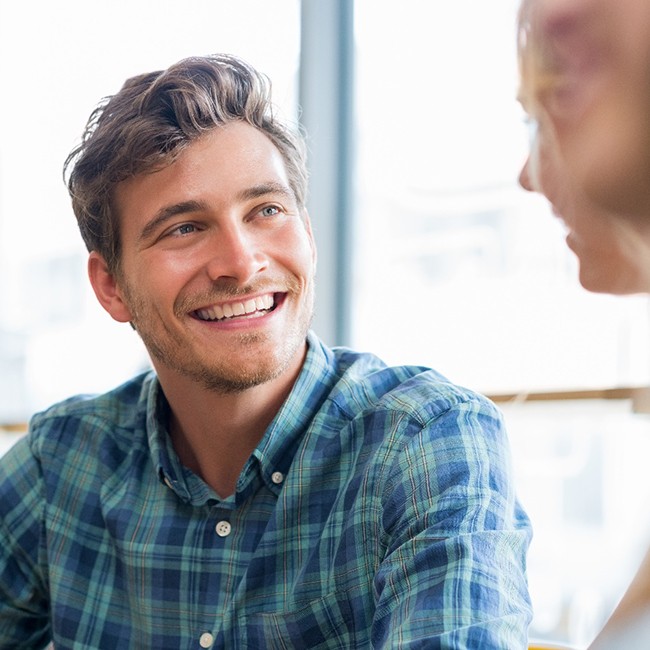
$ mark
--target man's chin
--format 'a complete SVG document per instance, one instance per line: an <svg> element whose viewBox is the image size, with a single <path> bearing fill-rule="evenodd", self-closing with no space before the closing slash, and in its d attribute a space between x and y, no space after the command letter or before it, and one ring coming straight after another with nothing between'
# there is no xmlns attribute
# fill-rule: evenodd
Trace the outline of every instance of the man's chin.
<svg viewBox="0 0 650 650"><path fill-rule="evenodd" d="M279 370L264 370L258 369L254 371L244 372L240 369L237 373L218 373L207 371L197 374L191 377L205 389L211 392L215 392L221 394L234 394L243 392L266 383L274 379L281 374Z"/></svg>
<svg viewBox="0 0 650 650"><path fill-rule="evenodd" d="M221 394L231 394L240 393L272 381L290 371L297 362L298 350L285 351L285 354L278 354L277 350L266 349L243 355L233 355L232 360L211 366L207 364L201 367L194 364L185 364L185 368L178 368L186 377L197 383L204 389Z"/></svg>

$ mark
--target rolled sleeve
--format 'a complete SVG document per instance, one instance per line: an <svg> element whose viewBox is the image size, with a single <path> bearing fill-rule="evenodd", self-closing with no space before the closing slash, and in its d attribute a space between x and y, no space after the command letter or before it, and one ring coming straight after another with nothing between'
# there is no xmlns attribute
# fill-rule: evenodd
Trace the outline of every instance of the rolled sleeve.
<svg viewBox="0 0 650 650"><path fill-rule="evenodd" d="M393 466L383 505L383 528L387 541L388 552L375 578L377 605L372 634L373 648L391 648L515 649L527 647L527 631L532 615L525 574L525 559L531 536L530 523L515 498L508 445L501 417L489 402L478 400L461 402L425 424L417 435L412 436Z"/></svg>

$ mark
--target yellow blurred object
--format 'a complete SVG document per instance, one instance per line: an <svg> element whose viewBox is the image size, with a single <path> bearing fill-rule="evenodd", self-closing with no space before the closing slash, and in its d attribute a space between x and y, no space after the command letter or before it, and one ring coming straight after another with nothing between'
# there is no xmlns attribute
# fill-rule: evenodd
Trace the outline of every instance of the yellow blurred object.
<svg viewBox="0 0 650 650"><path fill-rule="evenodd" d="M577 649L573 646L551 642L537 641L531 641L528 646L528 650L575 650Z"/></svg>

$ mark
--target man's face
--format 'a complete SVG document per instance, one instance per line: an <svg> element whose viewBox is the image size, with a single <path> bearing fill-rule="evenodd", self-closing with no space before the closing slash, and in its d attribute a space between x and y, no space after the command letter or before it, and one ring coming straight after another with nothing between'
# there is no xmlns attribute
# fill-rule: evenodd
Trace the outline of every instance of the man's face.
<svg viewBox="0 0 650 650"><path fill-rule="evenodd" d="M535 24L532 38L537 39L541 58L542 74L549 73L552 82L544 84L534 99L551 122L557 138L557 143L571 175L591 199L607 208L647 219L650 214L650 63L650 2L646 0L532 0L532 20Z"/></svg>
<svg viewBox="0 0 650 650"><path fill-rule="evenodd" d="M173 164L157 172L129 179L116 187L115 202L121 225L122 258L116 284L117 301L107 308L117 320L132 322L142 338L160 376L188 378L221 392L237 391L260 384L290 372L297 373L306 352L305 338L313 313L315 249L306 215L301 213L289 185L285 166L279 151L263 133L241 121L214 130L188 146Z"/></svg>

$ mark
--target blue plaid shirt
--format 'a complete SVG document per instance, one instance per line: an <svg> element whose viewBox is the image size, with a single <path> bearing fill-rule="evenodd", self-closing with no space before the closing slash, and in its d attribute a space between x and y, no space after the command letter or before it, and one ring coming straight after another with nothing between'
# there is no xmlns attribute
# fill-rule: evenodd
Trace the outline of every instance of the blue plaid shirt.
<svg viewBox="0 0 650 650"><path fill-rule="evenodd" d="M514 497L507 442L500 416L490 402L421 367L387 367L373 355L326 347L310 332L307 359L292 392L242 471L234 495L222 501L202 480L181 465L166 434L168 407L155 374L146 374L103 396L74 398L33 417L29 434L0 460L0 648L40 648L52 638L56 649L184 649L217 648L324 649L393 648L524 649L531 612L525 577L525 556L530 537L529 523Z"/></svg>

